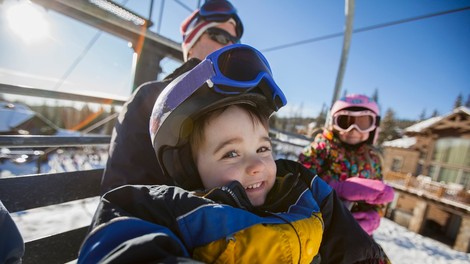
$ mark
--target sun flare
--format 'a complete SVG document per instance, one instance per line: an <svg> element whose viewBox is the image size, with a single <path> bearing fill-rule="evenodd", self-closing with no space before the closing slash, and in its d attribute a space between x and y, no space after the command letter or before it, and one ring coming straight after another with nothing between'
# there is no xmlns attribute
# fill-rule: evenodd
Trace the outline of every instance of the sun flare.
<svg viewBox="0 0 470 264"><path fill-rule="evenodd" d="M23 2L16 5L10 7L7 11L7 19L10 29L18 36L27 43L31 43L43 40L45 39L49 32L49 25L42 12L30 3L26 2Z"/></svg>

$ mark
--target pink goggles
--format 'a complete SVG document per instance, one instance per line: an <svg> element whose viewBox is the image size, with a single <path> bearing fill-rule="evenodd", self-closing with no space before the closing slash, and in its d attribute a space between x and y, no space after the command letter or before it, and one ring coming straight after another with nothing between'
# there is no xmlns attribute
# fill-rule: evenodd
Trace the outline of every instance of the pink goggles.
<svg viewBox="0 0 470 264"><path fill-rule="evenodd" d="M370 111L348 111L344 110L338 112L334 114L333 119L333 128L339 131L344 132L348 132L355 128L360 132L364 133L372 131L376 128L376 114Z"/></svg>

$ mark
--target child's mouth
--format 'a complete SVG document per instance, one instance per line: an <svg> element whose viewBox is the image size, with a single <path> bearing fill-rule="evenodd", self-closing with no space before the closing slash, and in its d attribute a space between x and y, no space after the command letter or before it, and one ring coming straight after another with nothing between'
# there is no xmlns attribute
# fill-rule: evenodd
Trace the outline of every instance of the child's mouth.
<svg viewBox="0 0 470 264"><path fill-rule="evenodd" d="M245 190L248 191L253 191L259 189L263 184L263 182L259 182L254 184L253 184L245 187Z"/></svg>

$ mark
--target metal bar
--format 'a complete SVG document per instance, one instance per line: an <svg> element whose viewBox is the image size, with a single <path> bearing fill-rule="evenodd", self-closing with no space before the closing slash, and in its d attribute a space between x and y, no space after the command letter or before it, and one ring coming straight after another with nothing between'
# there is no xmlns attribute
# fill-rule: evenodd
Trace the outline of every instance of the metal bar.
<svg viewBox="0 0 470 264"><path fill-rule="evenodd" d="M114 105L122 105L126 102L127 98L108 95L108 98L87 95L75 94L64 92L50 90L32 87L15 85L0 83L0 92L3 93L20 95L46 98L67 100L74 101L78 101L90 103L94 103Z"/></svg>
<svg viewBox="0 0 470 264"><path fill-rule="evenodd" d="M0 199L7 209L11 212L16 212L52 205L93 197L100 195L100 186L103 169L95 169L91 170L86 170L70 172L43 174L38 174L22 176L18 176L5 178L0 178Z"/></svg>
<svg viewBox="0 0 470 264"><path fill-rule="evenodd" d="M25 242L25 253L22 259L23 263L76 263L75 260L80 249L81 244L85 238L89 230L89 226L87 226L43 238L31 241Z"/></svg>
<svg viewBox="0 0 470 264"><path fill-rule="evenodd" d="M49 136L41 136L37 135L31 136L8 136L0 135L0 147L7 148L47 147L71 147L75 146L98 145L109 145L111 137L109 136L85 136L71 137Z"/></svg>
<svg viewBox="0 0 470 264"><path fill-rule="evenodd" d="M293 143L286 141L281 140L273 138L273 139L270 140L274 143L287 145L297 147L304 148L305 146L306 145L302 145L294 143Z"/></svg>

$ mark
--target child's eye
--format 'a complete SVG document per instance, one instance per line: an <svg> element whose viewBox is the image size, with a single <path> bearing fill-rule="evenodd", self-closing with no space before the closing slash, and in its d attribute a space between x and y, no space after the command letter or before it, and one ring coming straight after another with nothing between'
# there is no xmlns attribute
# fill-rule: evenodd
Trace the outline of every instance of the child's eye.
<svg viewBox="0 0 470 264"><path fill-rule="evenodd" d="M227 158L233 158L239 156L237 152L235 151L231 151L227 152L226 154L224 154L222 158L224 159Z"/></svg>
<svg viewBox="0 0 470 264"><path fill-rule="evenodd" d="M260 147L257 152L259 153L263 152L267 152L271 151L271 148L270 147L266 147L262 146L264 147Z"/></svg>

